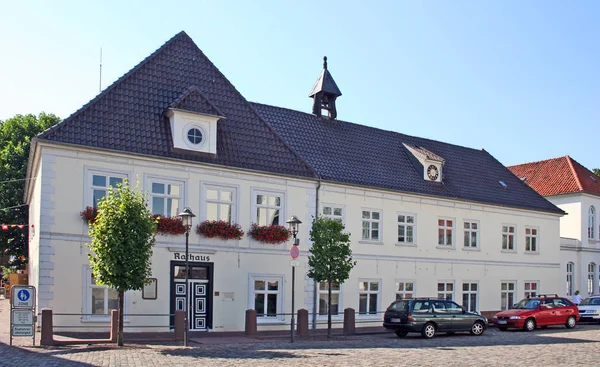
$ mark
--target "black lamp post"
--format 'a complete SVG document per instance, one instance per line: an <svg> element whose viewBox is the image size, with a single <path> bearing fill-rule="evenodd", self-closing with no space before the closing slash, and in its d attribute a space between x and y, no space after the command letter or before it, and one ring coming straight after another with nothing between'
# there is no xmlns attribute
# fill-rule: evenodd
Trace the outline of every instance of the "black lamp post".
<svg viewBox="0 0 600 367"><path fill-rule="evenodd" d="M292 311L291 314L291 342L294 343L294 337L295 315L295 308L294 310L295 302L295 264L292 263L292 303L291 307ZM285 223L288 223L290 231L293 237L294 241L293 246L299 246L299 239L297 239L297 235L299 226L302 222L295 216L293 216ZM290 252L293 250L291 248Z"/></svg>
<svg viewBox="0 0 600 367"><path fill-rule="evenodd" d="M184 340L184 346L187 347L188 345L189 316L189 233L192 226L192 218L195 216L189 207L185 207L182 212L177 215L182 219L182 223L186 230L185 234L186 238L185 243L185 285L186 289L185 298L185 317Z"/></svg>

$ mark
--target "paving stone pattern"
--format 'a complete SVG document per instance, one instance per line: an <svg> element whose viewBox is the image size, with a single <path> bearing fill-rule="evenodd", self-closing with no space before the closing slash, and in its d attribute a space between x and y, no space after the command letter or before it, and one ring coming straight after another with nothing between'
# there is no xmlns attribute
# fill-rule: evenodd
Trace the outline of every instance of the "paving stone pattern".
<svg viewBox="0 0 600 367"><path fill-rule="evenodd" d="M17 347L8 347L6 308L2 307L0 314L0 366L236 366L470 366L600 366L600 324L581 324L569 331L563 327L553 327L535 332L487 330L483 336L477 337L464 334L449 336L441 334L430 341L416 335L401 339L390 333L363 336L339 337L332 340L321 339L301 340L291 345L287 339L262 340L244 343L237 339L220 338L220 343L196 344L188 348L176 345L130 345L120 348L111 345L47 348L30 346L31 339L17 338Z"/></svg>

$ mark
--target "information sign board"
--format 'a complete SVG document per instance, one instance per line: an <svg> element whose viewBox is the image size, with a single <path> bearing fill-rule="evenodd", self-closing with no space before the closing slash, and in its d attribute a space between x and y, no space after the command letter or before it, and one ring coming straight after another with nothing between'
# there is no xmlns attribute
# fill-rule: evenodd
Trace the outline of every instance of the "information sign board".
<svg viewBox="0 0 600 367"><path fill-rule="evenodd" d="M25 325L14 325L12 331L12 335L15 336L33 336L34 334L34 329L33 325L23 326Z"/></svg>
<svg viewBox="0 0 600 367"><path fill-rule="evenodd" d="M12 311L13 317L12 316L13 324L14 325L33 325L34 321L33 314L34 313L30 310L13 309Z"/></svg>
<svg viewBox="0 0 600 367"><path fill-rule="evenodd" d="M34 331L35 323L35 314L36 306L35 302L36 298L36 291L35 287L27 285L15 285L11 287L11 303L10 326L10 344L11 346L13 337L21 337L25 336L32 337L33 345L35 345L35 335Z"/></svg>

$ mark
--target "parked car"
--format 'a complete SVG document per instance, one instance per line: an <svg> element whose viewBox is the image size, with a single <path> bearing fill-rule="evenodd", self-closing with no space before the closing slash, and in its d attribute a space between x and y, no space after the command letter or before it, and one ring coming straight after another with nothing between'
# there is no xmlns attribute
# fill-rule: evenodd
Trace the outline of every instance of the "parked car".
<svg viewBox="0 0 600 367"><path fill-rule="evenodd" d="M492 320L493 324L503 331L509 328L522 328L528 331L532 331L539 327L544 328L551 325L564 325L568 328L573 328L579 320L580 316L578 308L570 300L554 295L539 295L539 296L527 298L522 300L510 309L499 313L494 316Z"/></svg>
<svg viewBox="0 0 600 367"><path fill-rule="evenodd" d="M596 321L596 322L600 321L600 295L593 295L583 300L578 307L580 315L580 321Z"/></svg>
<svg viewBox="0 0 600 367"><path fill-rule="evenodd" d="M445 332L450 334L462 331L468 331L473 335L482 335L487 328L488 324L487 318L479 314L467 311L455 302L447 300L430 298L418 298L412 299L398 300L392 303L385 312L383 326L387 329L394 330L398 337L404 337L410 332L420 333L425 338L433 338L437 332Z"/></svg>

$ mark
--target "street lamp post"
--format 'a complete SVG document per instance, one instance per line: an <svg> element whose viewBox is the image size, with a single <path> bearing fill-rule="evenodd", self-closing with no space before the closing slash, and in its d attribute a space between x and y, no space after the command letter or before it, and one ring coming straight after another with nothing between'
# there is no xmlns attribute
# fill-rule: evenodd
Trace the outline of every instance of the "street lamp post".
<svg viewBox="0 0 600 367"><path fill-rule="evenodd" d="M295 302L295 264L291 263L292 271L292 288L291 323L291 341L293 344L294 340L295 315L295 308L294 310ZM299 226L302 222L295 216L293 216L285 223L288 223L290 231L293 237L294 241L293 246L297 247L299 244L299 239L297 239L297 235ZM289 251L292 254L293 248ZM292 255L293 259L295 259Z"/></svg>
<svg viewBox="0 0 600 367"><path fill-rule="evenodd" d="M185 243L185 285L186 289L185 298L185 315L184 342L184 346L187 347L188 345L189 316L189 233L192 226L192 218L195 216L189 207L185 207L182 212L178 216L182 219L182 223L186 230L185 235L186 238Z"/></svg>

